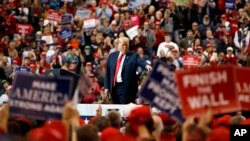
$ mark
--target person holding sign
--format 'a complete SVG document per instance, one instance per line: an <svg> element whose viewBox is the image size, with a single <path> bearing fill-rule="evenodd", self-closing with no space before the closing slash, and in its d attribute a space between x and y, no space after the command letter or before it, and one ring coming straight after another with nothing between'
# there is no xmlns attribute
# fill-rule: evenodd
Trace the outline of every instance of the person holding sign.
<svg viewBox="0 0 250 141"><path fill-rule="evenodd" d="M119 51L118 51L111 53L108 59L106 67L106 71L104 83L105 92L107 93L110 92L112 99L114 104L126 104L131 102L135 102L136 96L137 90L138 92L138 87L136 71L138 66L139 66L148 70L149 71L153 68L149 65L143 60L141 60L139 56L134 52L129 52L129 39L126 37L122 37L118 39L118 45Z"/></svg>

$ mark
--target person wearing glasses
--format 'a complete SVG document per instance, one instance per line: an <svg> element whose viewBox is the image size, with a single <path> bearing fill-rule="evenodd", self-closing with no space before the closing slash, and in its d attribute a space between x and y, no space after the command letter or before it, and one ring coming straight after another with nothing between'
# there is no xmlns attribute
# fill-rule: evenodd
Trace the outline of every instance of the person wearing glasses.
<svg viewBox="0 0 250 141"><path fill-rule="evenodd" d="M118 51L111 53L107 61L105 78L104 83L105 93L110 93L114 104L127 104L132 102L134 103L137 96L136 96L138 89L138 83L137 79L138 77L136 74L137 67L139 66L142 68L144 68L149 71L152 69L150 65L145 61L141 59L137 53L132 51L129 51L129 39L126 37L122 37L118 39Z"/></svg>

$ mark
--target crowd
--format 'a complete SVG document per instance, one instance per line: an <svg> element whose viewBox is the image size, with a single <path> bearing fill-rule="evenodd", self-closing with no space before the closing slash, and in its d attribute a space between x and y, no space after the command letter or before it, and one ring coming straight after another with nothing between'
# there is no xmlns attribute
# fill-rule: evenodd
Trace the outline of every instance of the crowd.
<svg viewBox="0 0 250 141"><path fill-rule="evenodd" d="M228 115L218 118L213 118L209 113L197 121L196 119L187 119L183 125L178 124L166 115L161 113L153 114L150 109L144 106L134 110L123 121L118 113L112 111L108 117L103 117L98 114L87 126L79 118L79 114L71 107L66 105L63 114L62 122L53 121L41 122L35 122L20 118L9 118L8 106L4 103L8 102L8 97L11 93L13 79L16 72L23 71L37 75L45 75L47 70L54 69L63 69L79 75L84 73L88 76L92 83L91 91L81 99L79 103L98 103L103 104L112 103L110 96L105 93L104 82L107 63L110 54L119 50L119 38L129 37L127 30L138 25L136 37L129 39L129 50L137 53L140 58L153 66L155 61L160 60L164 62L174 70L229 64L240 66L250 66L250 2L246 0L236 0L229 8L225 0L188 0L185 5L177 5L173 0L153 0L149 3L144 3L135 6L131 5L132 0L79 0L64 2L60 0L1 0L0 5L0 102L1 107L0 114L0 130L2 134L19 135L26 138L17 138L19 139L35 141L54 140L63 141L68 139L77 140L105 140L171 140L200 141L209 140L224 141L229 140L229 124L245 124L249 125L249 121L239 113L233 117ZM46 16L53 11L63 15L67 13L73 15L72 22L67 24L49 20ZM94 27L88 28L83 27L85 19L77 16L77 10L89 10L88 19L94 19ZM146 77L148 73L138 66L136 73L138 78L139 89L141 83ZM63 38L61 33L66 29L71 32L71 36ZM20 31L18 25L27 25ZM121 127L125 128L119 132Z"/></svg>
<svg viewBox="0 0 250 141"><path fill-rule="evenodd" d="M230 141L230 126L237 125L250 126L250 120L245 117L239 112L235 115L225 115L218 117L214 117L210 109L209 108L205 114L198 118L191 117L186 119L186 121L182 124L178 123L166 114L150 108L148 105L142 105L128 104L124 111L124 117L121 117L120 112L114 109L109 111L104 116L100 105L96 112L96 116L92 117L88 122L85 122L81 119L77 110L73 108L73 104L70 102L64 106L62 113L62 120L54 120L40 121L27 119L23 117L10 117L9 108L7 104L2 105L0 112L1 119L0 122L0 137L1 141L69 141L126 141ZM242 140L246 138L241 137Z"/></svg>
<svg viewBox="0 0 250 141"><path fill-rule="evenodd" d="M0 45L0 52L1 82L0 95L8 94L10 90L15 72L20 71L27 71L34 74L43 75L50 69L64 69L80 75L84 72L90 78L93 83L92 92L87 97L82 99L81 103L104 103L110 100L103 100L104 83L106 64L109 54L119 50L118 43L118 37L128 37L127 30L134 26L138 25L137 34L134 38L130 40L129 50L137 52L140 58L153 65L156 60L159 59L167 63L175 70L215 65L230 64L241 66L249 66L250 62L248 53L250 52L249 44L250 36L249 27L250 15L250 5L248 1L242 0L237 0L230 9L226 7L226 2L222 0L214 1L199 1L191 0L186 2L187 6L179 6L173 1L161 0L153 1L149 4L144 3L136 7L130 4L132 2L126 1L102 0L98 1L92 0L84 1L80 0L72 2L66 2L55 0L48 1L30 0L23 1L15 0L13 1L2 1L0 9L0 36L1 40ZM58 21L54 21L48 20L47 15L51 12L57 12L62 15L66 13L73 15L72 23L67 24L63 24ZM84 21L87 19L79 18L76 11L85 9L90 11L89 18L95 19L95 26L91 28L84 28ZM142 68L138 67L137 74L140 83L147 74ZM61 32L65 30L70 30L72 34L66 38L62 37ZM25 29L19 30L18 25L28 25Z"/></svg>

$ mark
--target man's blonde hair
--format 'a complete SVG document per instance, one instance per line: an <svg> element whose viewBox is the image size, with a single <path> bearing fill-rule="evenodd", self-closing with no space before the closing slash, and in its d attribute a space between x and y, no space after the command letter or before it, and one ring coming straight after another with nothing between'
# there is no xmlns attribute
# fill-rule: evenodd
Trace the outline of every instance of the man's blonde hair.
<svg viewBox="0 0 250 141"><path fill-rule="evenodd" d="M129 47L129 38L125 37L121 37L118 39L118 43L122 43L120 42L126 43Z"/></svg>

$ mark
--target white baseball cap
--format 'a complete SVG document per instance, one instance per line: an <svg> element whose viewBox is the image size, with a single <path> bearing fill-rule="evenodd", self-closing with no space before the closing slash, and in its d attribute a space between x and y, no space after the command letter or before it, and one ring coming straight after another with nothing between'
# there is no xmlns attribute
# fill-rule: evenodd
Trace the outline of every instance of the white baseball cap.
<svg viewBox="0 0 250 141"><path fill-rule="evenodd" d="M228 51L229 50L233 51L233 48L232 47L228 47L227 50Z"/></svg>
<svg viewBox="0 0 250 141"><path fill-rule="evenodd" d="M9 96L8 98L7 94L4 94L0 96L0 105L5 103L9 101Z"/></svg>
<svg viewBox="0 0 250 141"><path fill-rule="evenodd" d="M189 48L191 47L187 48L188 53L189 52L193 52L193 48Z"/></svg>

